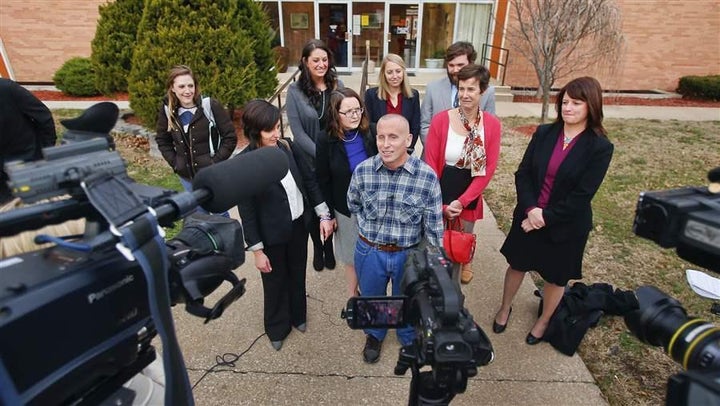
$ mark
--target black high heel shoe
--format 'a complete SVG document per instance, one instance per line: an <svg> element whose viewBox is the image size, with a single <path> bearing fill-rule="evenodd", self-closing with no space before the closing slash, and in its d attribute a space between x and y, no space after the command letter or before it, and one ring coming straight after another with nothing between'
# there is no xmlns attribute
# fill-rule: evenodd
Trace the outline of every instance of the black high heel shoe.
<svg viewBox="0 0 720 406"><path fill-rule="evenodd" d="M539 344L542 340L543 342L543 337L536 337L530 332L529 332L525 340L526 344L530 345L534 345Z"/></svg>
<svg viewBox="0 0 720 406"><path fill-rule="evenodd" d="M492 329L494 333L499 334L504 332L509 322L512 311L512 307L511 306L507 317L506 324L502 325L496 322L494 318L493 323Z"/></svg>
<svg viewBox="0 0 720 406"><path fill-rule="evenodd" d="M324 255L324 264L326 268L331 270L335 269L336 265L336 260L334 254L334 249L332 239L332 234L325 242L323 247Z"/></svg>
<svg viewBox="0 0 720 406"><path fill-rule="evenodd" d="M321 247L320 249L316 248L314 250L313 263L313 267L315 271L321 271L323 270L325 266L325 262L323 256L323 250Z"/></svg>

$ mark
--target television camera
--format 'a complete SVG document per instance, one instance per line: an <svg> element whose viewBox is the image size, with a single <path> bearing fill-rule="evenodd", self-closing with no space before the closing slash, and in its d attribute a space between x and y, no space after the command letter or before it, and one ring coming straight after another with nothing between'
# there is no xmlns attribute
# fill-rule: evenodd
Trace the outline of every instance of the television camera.
<svg viewBox="0 0 720 406"><path fill-rule="evenodd" d="M117 152L109 150L106 139L95 138L91 140L43 149L44 160L7 163L5 167L14 194L26 203L62 196L70 197L28 206L0 214L0 236L4 237L77 218L86 218L85 235L72 237L36 236L36 242L54 242L54 246L0 260L0 405L33 404L98 404L156 358L151 341L157 334L161 340L166 381L164 402L168 405L186 405L194 403L182 355L175 336L170 305L185 303L187 311L208 321L220 317L225 309L245 292L245 280L240 280L231 271L244 262L244 242L240 222L220 216L192 214L199 205L212 212L224 211L235 205L241 197L253 195L287 173L287 159L281 151L261 149L201 170L193 181L193 191L178 193L135 183L127 174L124 161ZM224 282L228 281L234 286L212 307L204 306L203 299ZM169 226L185 216L185 225L175 238L165 242L161 226ZM257 177L259 165L263 167L263 177Z"/></svg>
<svg viewBox="0 0 720 406"><path fill-rule="evenodd" d="M625 315L625 322L630 331L644 343L655 346L663 346L670 357L681 365L685 371L670 377L667 384L666 405L679 405L720 404L720 328L706 321L688 316L686 311L678 301L652 286L642 286L635 291L640 308ZM720 167L709 171L710 187L688 187L670 190L641 193L637 205L633 228L634 234L649 239L664 248L675 248L679 257L720 274Z"/></svg>
<svg viewBox="0 0 720 406"><path fill-rule="evenodd" d="M429 246L423 250L411 250L405 263L401 289L405 296L373 297L351 297L341 315L352 329L374 327L395 328L413 325L416 334L412 344L401 348L394 373L403 376L409 368L412 373L408 405L448 405L455 395L466 390L468 377L477 375L477 367L489 364L495 358L491 342L464 306L464 298L457 283L451 280L452 264L441 248ZM419 372L423 366L430 366L430 370Z"/></svg>

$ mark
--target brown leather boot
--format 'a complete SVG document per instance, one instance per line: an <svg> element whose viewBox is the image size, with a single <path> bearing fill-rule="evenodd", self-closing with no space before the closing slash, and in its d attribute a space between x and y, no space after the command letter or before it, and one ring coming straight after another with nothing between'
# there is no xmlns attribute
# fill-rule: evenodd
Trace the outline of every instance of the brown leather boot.
<svg viewBox="0 0 720 406"><path fill-rule="evenodd" d="M468 264L463 264L461 268L461 283L464 284L468 284L473 278L473 271L471 267L471 263L466 263Z"/></svg>

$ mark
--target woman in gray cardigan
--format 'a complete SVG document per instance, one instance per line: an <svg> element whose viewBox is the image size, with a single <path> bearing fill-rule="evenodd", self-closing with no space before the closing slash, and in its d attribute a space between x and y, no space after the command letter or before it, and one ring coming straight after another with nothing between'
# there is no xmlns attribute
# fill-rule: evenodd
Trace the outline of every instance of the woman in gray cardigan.
<svg viewBox="0 0 720 406"><path fill-rule="evenodd" d="M306 43L302 51L302 56L298 67L301 71L299 79L289 86L287 97L287 114L294 142L307 157L315 168L316 141L320 133L326 131L330 94L333 90L344 87L342 82L337 79L332 52L322 40L312 39ZM334 269L336 262L333 250L332 237L323 242L320 237L319 230L319 225L311 225L309 229L314 248L313 267L316 271L320 271L324 268Z"/></svg>

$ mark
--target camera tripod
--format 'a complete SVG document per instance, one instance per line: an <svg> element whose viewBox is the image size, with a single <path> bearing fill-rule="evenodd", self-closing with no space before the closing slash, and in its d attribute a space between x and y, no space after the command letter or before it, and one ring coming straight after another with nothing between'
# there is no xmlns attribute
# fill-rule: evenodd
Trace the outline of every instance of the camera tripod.
<svg viewBox="0 0 720 406"><path fill-rule="evenodd" d="M433 370L420 372L420 368L426 363L421 362L417 343L400 348L399 357L394 371L395 375L404 375L409 367L412 374L409 392L408 406L447 406L457 394L465 391L467 385L468 369L457 365L433 365ZM474 367L469 370L478 371Z"/></svg>

